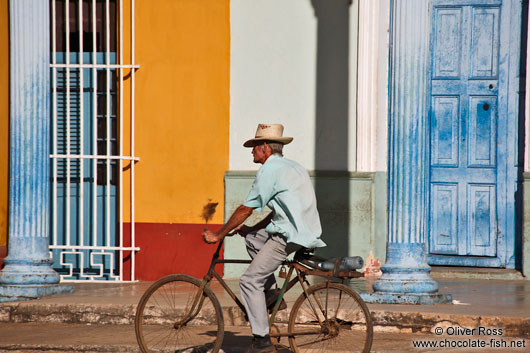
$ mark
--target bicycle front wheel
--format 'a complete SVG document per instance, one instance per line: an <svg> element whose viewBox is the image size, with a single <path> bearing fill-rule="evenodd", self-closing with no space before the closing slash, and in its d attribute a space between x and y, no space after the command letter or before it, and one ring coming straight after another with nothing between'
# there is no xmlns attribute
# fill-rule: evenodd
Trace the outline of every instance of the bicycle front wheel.
<svg viewBox="0 0 530 353"><path fill-rule="evenodd" d="M361 352L369 353L371 347L373 335L373 328L370 313L365 303L355 291L339 283L322 283L308 287L307 296L303 293L297 300L294 305L289 318L289 342L293 351L299 353L320 352L324 353Z"/></svg>
<svg viewBox="0 0 530 353"><path fill-rule="evenodd" d="M135 328L138 345L143 353L174 352L206 352L217 353L222 343L224 334L224 325L222 309L214 293L208 288L204 288L203 292L199 294L200 281L194 277L180 274L166 276L151 285L140 299L135 318Z"/></svg>

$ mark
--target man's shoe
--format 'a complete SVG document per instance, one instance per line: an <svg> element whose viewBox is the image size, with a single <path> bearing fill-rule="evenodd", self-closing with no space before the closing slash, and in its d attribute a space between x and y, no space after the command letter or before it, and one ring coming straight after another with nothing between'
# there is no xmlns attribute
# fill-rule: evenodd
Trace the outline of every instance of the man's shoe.
<svg viewBox="0 0 530 353"><path fill-rule="evenodd" d="M281 289L274 289L267 292L266 293L266 302L269 315L270 314L271 314L273 310L278 298L279 298L281 291ZM282 299L279 306L278 311L283 310L287 308L287 304L283 298Z"/></svg>
<svg viewBox="0 0 530 353"><path fill-rule="evenodd" d="M271 353L276 352L276 348L275 347L272 343L269 335L264 336L264 337L256 335L254 335L252 341L251 345L247 351L247 353Z"/></svg>

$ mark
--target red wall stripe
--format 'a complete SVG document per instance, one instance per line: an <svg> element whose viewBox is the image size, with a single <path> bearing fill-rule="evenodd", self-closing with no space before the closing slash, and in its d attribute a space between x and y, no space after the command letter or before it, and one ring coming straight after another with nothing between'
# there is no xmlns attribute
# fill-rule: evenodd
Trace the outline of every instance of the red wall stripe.
<svg viewBox="0 0 530 353"><path fill-rule="evenodd" d="M136 254L135 276L138 281L154 281L164 276L175 273L182 273L191 275L202 279L209 267L212 256L216 249L217 245L206 244L202 239L201 234L204 228L217 230L223 225L217 224L179 224L169 223L165 224L159 223L135 223L135 245L141 249ZM124 264L124 279L130 279L130 254L126 254ZM130 229L130 223L124 223L124 239L129 239ZM223 274L223 265L221 264L216 267L218 273ZM126 246L131 245L126 242Z"/></svg>

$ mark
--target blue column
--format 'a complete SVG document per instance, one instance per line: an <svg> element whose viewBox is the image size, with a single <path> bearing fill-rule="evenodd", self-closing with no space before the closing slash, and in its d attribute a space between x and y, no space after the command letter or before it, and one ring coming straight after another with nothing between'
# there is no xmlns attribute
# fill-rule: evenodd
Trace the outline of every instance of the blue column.
<svg viewBox="0 0 530 353"><path fill-rule="evenodd" d="M50 182L49 178L50 112L50 47L49 0L11 0L9 4L10 8L10 152L8 256L4 259L5 267L0 273L0 301L24 300L49 295L73 291L73 286L59 286L59 275L52 269L49 251L49 230Z"/></svg>
<svg viewBox="0 0 530 353"><path fill-rule="evenodd" d="M383 275L373 286L375 293L362 295L367 302L392 303L431 304L451 301L451 295L438 294L438 285L430 276L430 268L426 262L427 251L425 241L428 225L428 179L429 157L428 153L429 69L430 62L429 43L430 30L429 9L430 1L422 0L391 0L391 36L390 43L389 108L388 203L388 230L386 262L382 269Z"/></svg>

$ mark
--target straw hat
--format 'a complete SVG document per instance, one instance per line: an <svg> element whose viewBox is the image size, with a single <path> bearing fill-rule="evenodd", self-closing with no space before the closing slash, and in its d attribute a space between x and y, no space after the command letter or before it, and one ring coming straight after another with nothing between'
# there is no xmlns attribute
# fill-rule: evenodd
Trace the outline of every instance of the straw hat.
<svg viewBox="0 0 530 353"><path fill-rule="evenodd" d="M280 124L259 124L254 138L247 141L242 145L245 147L253 147L257 144L262 141L270 141L286 144L290 143L294 139L291 137L283 137L283 133L284 127Z"/></svg>

